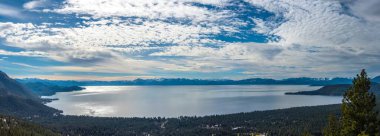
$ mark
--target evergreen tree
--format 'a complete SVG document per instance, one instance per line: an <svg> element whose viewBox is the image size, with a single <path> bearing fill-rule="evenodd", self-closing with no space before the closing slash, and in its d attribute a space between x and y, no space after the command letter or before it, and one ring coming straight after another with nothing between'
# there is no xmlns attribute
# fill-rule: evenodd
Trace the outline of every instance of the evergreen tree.
<svg viewBox="0 0 380 136"><path fill-rule="evenodd" d="M340 132L341 128L340 128L341 126L339 121L338 121L336 116L334 115L329 115L328 119L328 123L327 127L323 130L323 135L326 136L340 136Z"/></svg>
<svg viewBox="0 0 380 136"><path fill-rule="evenodd" d="M360 73L353 81L353 85L344 95L342 107L342 129L341 134L345 136L349 136L366 135L373 136L379 134L379 130L377 129L378 123L377 118L378 112L373 110L376 105L376 96L371 92L369 92L371 82L366 73L364 69Z"/></svg>
<svg viewBox="0 0 380 136"><path fill-rule="evenodd" d="M312 134L308 131L304 131L302 134L302 136L312 136Z"/></svg>

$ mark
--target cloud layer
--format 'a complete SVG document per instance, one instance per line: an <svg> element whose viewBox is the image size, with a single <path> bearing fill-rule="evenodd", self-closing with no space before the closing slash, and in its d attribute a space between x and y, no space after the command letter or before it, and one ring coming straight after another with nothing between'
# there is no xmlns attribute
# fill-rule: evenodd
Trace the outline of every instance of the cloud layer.
<svg viewBox="0 0 380 136"><path fill-rule="evenodd" d="M288 77L304 76L321 77L348 76L365 67L376 74L380 74L379 67L379 39L380 31L379 16L377 8L369 8L380 3L375 0L371 0L367 2L332 0L334 1L314 0L299 1L295 0L243 0L239 1L221 0L144 0L140 1L118 0L67 0L57 3L46 0L36 0L20 4L25 11L35 14L46 21L32 21L28 23L24 21L13 21L0 18L0 37L5 45L20 49L22 51L0 50L0 55L9 56L25 56L46 58L61 64L44 67L49 71L61 73L70 72L119 73L158 77L189 77L188 73L194 73L190 78L245 78L254 76L279 78ZM0 16L22 16L22 11L18 8L0 3L1 9L7 12L1 12ZM224 71L225 75L217 74Z"/></svg>

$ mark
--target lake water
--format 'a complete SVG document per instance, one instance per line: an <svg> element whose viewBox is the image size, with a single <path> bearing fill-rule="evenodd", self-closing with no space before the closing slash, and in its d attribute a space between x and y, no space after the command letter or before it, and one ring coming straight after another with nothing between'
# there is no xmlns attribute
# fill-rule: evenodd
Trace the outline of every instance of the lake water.
<svg viewBox="0 0 380 136"><path fill-rule="evenodd" d="M47 105L64 111L65 115L85 115L109 117L159 117L198 116L220 114L225 114L263 110L279 109L292 107L305 106L322 105L340 103L342 98L341 97L327 96L286 95L283 94L286 92L291 92L315 90L321 87L316 86L296 85L225 85L215 86L210 86L85 86L85 90L73 92L67 92L59 93L48 98L58 98L60 99L47 104Z"/></svg>

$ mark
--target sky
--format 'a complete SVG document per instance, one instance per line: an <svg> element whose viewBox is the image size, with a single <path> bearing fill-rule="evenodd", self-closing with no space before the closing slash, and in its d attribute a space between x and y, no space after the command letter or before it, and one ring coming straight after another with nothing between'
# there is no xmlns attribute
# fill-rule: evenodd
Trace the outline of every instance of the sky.
<svg viewBox="0 0 380 136"><path fill-rule="evenodd" d="M374 0L0 0L0 69L15 78L39 78L57 80L130 80L138 78L176 78L221 79L269 78L280 79L294 77L351 77L364 68L373 76L380 75L380 0Z"/></svg>

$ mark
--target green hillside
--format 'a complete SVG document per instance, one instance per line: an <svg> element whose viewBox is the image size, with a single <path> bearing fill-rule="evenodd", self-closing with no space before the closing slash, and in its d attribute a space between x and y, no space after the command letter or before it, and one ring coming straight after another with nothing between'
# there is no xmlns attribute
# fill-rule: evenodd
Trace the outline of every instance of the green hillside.
<svg viewBox="0 0 380 136"><path fill-rule="evenodd" d="M59 136L59 134L55 133L50 130L37 125L20 120L9 116L6 116L0 115L0 136Z"/></svg>

